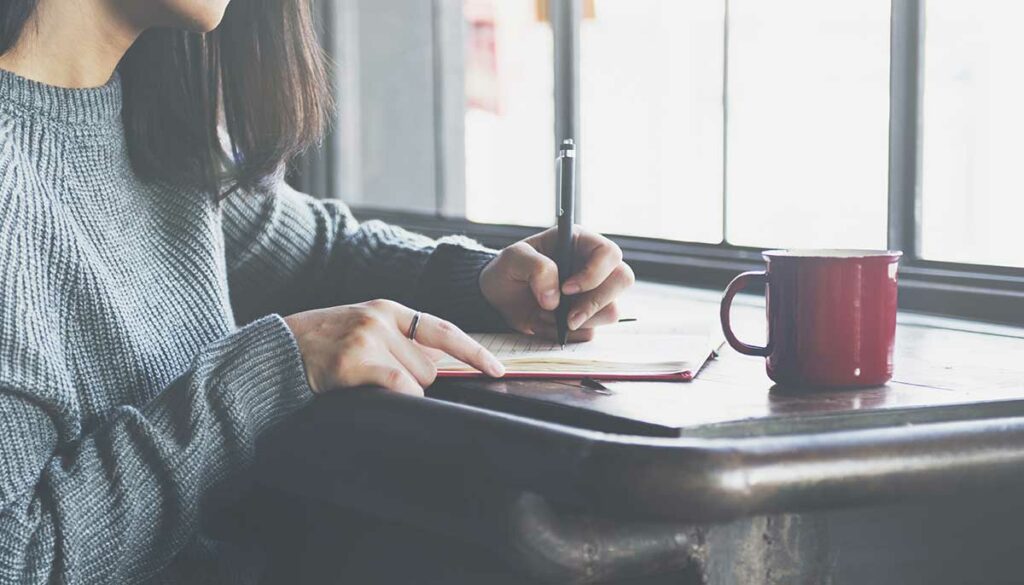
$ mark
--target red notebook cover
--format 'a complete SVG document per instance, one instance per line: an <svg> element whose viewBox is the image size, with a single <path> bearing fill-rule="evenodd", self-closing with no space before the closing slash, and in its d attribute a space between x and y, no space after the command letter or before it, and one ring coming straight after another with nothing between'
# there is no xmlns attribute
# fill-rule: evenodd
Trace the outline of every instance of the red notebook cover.
<svg viewBox="0 0 1024 585"><path fill-rule="evenodd" d="M596 380L613 381L669 381L686 382L694 380L694 374L692 370L685 370L680 372L667 374L626 374L604 373L589 373L585 375L578 373L545 373L513 372L506 374L503 378L512 379L579 379L584 377ZM487 376L479 372L457 371L442 371L438 371L438 378L482 378Z"/></svg>
<svg viewBox="0 0 1024 585"><path fill-rule="evenodd" d="M606 381L660 381L683 382L692 381L708 361L715 358L723 343L718 341L713 343L703 358L695 361L693 367L675 372L663 373L627 373L605 372L535 372L513 371L506 374L505 379L576 379L587 378ZM469 379L477 379L486 377L482 372L463 370L446 370L442 367L438 372L438 378Z"/></svg>

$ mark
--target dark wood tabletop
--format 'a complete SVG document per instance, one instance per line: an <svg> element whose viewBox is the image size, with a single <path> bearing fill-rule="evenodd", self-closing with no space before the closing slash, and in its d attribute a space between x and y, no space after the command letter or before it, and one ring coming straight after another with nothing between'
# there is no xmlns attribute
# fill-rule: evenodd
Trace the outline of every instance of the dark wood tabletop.
<svg viewBox="0 0 1024 585"><path fill-rule="evenodd" d="M895 379L884 387L842 391L788 390L775 387L765 374L763 359L744 357L727 348L691 382L607 382L611 395L602 397L565 383L536 381L439 381L427 399L411 399L370 389L327 396L301 417L297 425L348 451L303 452L317 466L346 467L371 461L374 468L408 469L412 465L451 469L491 482L606 514L681 521L715 521L751 515L882 501L1019 480L1024 468L1024 330L903 314L898 328ZM625 300L623 313L654 329L715 323L718 294L644 283ZM487 396L530 398L552 393L615 417L640 419L675 431L670 434L613 432L590 420L529 415L502 402L488 402ZM739 332L754 343L764 336L763 305L748 297L734 309Z"/></svg>
<svg viewBox="0 0 1024 585"><path fill-rule="evenodd" d="M539 399L556 394L559 401L621 418L644 421L676 431L671 436L727 436L745 431L761 434L881 426L1016 413L1024 396L1024 329L906 314L901 316L898 330L894 380L883 387L850 390L790 389L775 386L765 373L764 359L742 356L724 345L717 359L710 361L694 382L604 382L610 392L598 394L575 383L535 381L441 381L433 390L432 395L498 408L516 403L487 400L487 393ZM668 329L705 328L717 333L717 293L646 283L626 301L624 311L649 327ZM764 305L748 297L734 309L739 329L751 340L764 340ZM600 420L583 418L575 422L586 429L607 430ZM572 414L553 412L549 420L572 424ZM543 409L533 415L545 418Z"/></svg>
<svg viewBox="0 0 1024 585"><path fill-rule="evenodd" d="M439 381L422 400L368 388L336 393L319 399L262 442L262 483L318 505L330 504L415 526L498 554L519 571L552 583L592 583L672 569L700 568L686 583L845 583L974 582L970 561L952 571L945 563L931 564L935 554L985 562L988 573L1000 570L1013 582L1020 571L1013 550L1021 505L1011 496L1024 487L1024 330L906 314L899 318L894 380L884 387L845 391L787 390L772 386L761 359L744 357L727 348L690 383L606 383L612 395L596 395L572 384L531 381ZM718 293L643 284L626 299L623 312L648 328L714 327ZM764 305L750 296L735 307L734 324L747 341L764 341ZM552 394L597 416L522 407ZM634 418L646 423L635 430L621 424Z"/></svg>

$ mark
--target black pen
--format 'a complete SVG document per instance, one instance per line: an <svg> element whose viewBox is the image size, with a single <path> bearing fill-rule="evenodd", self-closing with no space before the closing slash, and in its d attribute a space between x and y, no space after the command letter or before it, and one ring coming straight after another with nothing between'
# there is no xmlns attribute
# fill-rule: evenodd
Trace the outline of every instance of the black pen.
<svg viewBox="0 0 1024 585"><path fill-rule="evenodd" d="M576 151L573 139L567 139L561 144L557 160L557 186L556 203L557 225L557 244L556 261L558 269L560 289L573 272L574 240L574 201L576 177ZM571 299L560 292L560 302L556 312L556 324L558 339L563 349L567 343L569 331L568 316Z"/></svg>

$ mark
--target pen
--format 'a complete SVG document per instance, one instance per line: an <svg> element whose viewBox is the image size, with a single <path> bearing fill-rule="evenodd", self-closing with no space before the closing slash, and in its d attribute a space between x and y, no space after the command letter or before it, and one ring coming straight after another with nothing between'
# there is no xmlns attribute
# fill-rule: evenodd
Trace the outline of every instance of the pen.
<svg viewBox="0 0 1024 585"><path fill-rule="evenodd" d="M568 139L563 141L556 161L557 183L556 204L557 226L557 245L556 260L558 271L560 288L573 273L574 238L574 198L575 192L576 152L574 140ZM556 328L559 342L564 350L569 335L568 316L571 299L564 295L560 295L560 303L556 310Z"/></svg>
<svg viewBox="0 0 1024 585"><path fill-rule="evenodd" d="M604 395L613 395L612 391L599 381L595 379L587 377L582 379L580 383L582 388L593 393Z"/></svg>

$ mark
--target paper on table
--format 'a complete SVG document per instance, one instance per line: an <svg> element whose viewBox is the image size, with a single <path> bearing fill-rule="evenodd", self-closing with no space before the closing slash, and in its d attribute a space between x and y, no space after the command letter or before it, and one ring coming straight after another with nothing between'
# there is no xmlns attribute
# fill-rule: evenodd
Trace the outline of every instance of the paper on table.
<svg viewBox="0 0 1024 585"><path fill-rule="evenodd" d="M563 349L557 344L539 338L517 334L474 334L474 338L496 355L510 373L606 374L661 375L698 370L714 349L707 335L659 334L632 333L600 335L590 342L569 344ZM472 371L469 367L451 358L446 358L437 363L440 373Z"/></svg>

